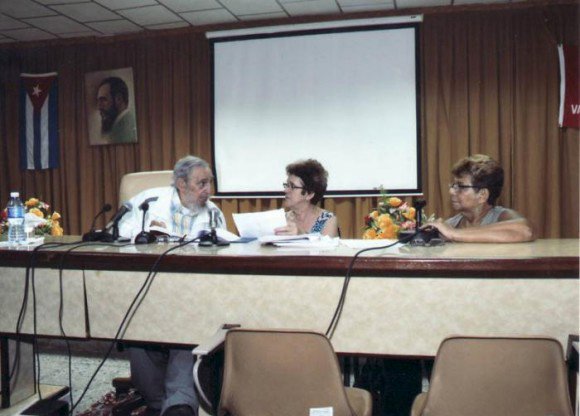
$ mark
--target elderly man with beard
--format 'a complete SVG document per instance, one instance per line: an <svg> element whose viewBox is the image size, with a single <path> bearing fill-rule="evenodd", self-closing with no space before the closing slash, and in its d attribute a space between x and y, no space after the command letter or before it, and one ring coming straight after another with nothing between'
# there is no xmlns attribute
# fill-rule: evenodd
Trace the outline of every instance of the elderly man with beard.
<svg viewBox="0 0 580 416"><path fill-rule="evenodd" d="M108 77L100 83L97 93L97 103L101 118L101 135L113 143L133 143L137 141L137 136L135 116L128 107L129 99L128 87L122 79L117 77Z"/></svg>
<svg viewBox="0 0 580 416"><path fill-rule="evenodd" d="M197 236L200 231L209 229L209 211L214 210L218 213L217 226L225 229L225 219L222 212L210 200L213 176L208 164L202 159L192 156L186 156L175 163L172 186L149 189L140 193L130 200L133 209L120 220L119 231L121 236L129 238L135 237L141 230L143 213L137 208L146 200L152 197L158 198L150 203L145 219L145 230L154 225L165 228L175 235ZM196 415L198 410L198 401L194 391L192 374L193 366L193 357L190 350L130 348L131 376L133 382L147 402L146 416L189 416Z"/></svg>

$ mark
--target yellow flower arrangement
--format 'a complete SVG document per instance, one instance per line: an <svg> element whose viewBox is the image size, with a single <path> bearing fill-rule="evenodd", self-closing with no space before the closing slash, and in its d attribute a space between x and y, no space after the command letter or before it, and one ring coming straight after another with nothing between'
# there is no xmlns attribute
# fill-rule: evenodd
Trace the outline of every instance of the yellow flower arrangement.
<svg viewBox="0 0 580 416"><path fill-rule="evenodd" d="M387 197L381 189L381 196L377 208L364 218L365 226L364 225L363 239L397 239L400 231L414 230L416 225L416 210L398 197Z"/></svg>
<svg viewBox="0 0 580 416"><path fill-rule="evenodd" d="M57 211L50 212L50 206L46 203L36 198L31 198L25 201L25 216L27 226L32 226L34 229L34 235L39 236L51 235L52 236L63 236L63 229L60 223L61 216ZM0 211L0 235L7 233L8 229L7 214L6 209Z"/></svg>

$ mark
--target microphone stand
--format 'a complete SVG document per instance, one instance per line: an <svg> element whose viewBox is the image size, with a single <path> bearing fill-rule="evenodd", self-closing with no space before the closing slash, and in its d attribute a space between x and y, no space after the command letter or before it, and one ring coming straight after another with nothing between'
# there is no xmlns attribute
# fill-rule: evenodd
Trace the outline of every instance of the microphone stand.
<svg viewBox="0 0 580 416"><path fill-rule="evenodd" d="M135 238L135 244L148 244L152 243L156 241L156 237L151 233L144 230L145 226L145 220L146 214L149 208L149 202L146 201L141 204L139 208L143 211L142 226L142 230Z"/></svg>
<svg viewBox="0 0 580 416"><path fill-rule="evenodd" d="M117 241L119 238L119 227L118 225L119 221L115 221L112 227L112 237L114 241Z"/></svg>
<svg viewBox="0 0 580 416"><path fill-rule="evenodd" d="M94 218L90 230L82 236L82 241L87 242L98 241L111 242L106 239L110 237L106 230L95 230L96 221L98 217L111 210L111 205L107 203L103 207Z"/></svg>
<svg viewBox="0 0 580 416"><path fill-rule="evenodd" d="M222 239L217 236L216 226L218 215L217 210L211 209L208 214L209 216L210 230L209 234L202 236L198 246L202 247L223 246L229 246L229 242Z"/></svg>
<svg viewBox="0 0 580 416"><path fill-rule="evenodd" d="M416 210L416 227L414 235L410 238L408 235L404 242L408 242L412 246L431 246L440 245L444 243L437 228L433 227L426 227L425 229L421 229L422 225L422 211L426 204L426 200L422 198L419 198L414 201L414 206Z"/></svg>

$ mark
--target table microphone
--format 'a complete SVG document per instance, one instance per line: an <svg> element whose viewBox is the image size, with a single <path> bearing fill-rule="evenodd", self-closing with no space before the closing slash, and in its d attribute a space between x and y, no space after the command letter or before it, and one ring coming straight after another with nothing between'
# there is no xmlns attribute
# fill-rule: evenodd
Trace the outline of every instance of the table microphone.
<svg viewBox="0 0 580 416"><path fill-rule="evenodd" d="M111 204L105 203L101 209L95 216L92 222L90 230L82 236L82 241L100 241L99 239L101 238L104 232L103 230L96 231L95 228L97 218L107 212L111 210L112 208Z"/></svg>
<svg viewBox="0 0 580 416"><path fill-rule="evenodd" d="M210 231L209 234L202 235L198 246L204 247L219 246L226 246L230 243L224 240L218 237L216 229L218 224L219 214L217 209L213 208L208 211Z"/></svg>
<svg viewBox="0 0 580 416"><path fill-rule="evenodd" d="M444 242L440 235L439 231L434 227L427 227L422 229L422 218L423 216L422 211L426 204L426 200L422 198L416 198L413 205L416 210L416 226L414 232L401 232L399 235L399 241L403 243L408 243L412 246L434 246L443 244Z"/></svg>
<svg viewBox="0 0 580 416"><path fill-rule="evenodd" d="M145 231L145 219L147 211L148 211L150 202L157 201L158 197L152 197L147 199L139 205L139 209L143 211L142 226L142 230L135 238L135 244L148 244L152 243L156 241L156 237L152 233Z"/></svg>
<svg viewBox="0 0 580 416"><path fill-rule="evenodd" d="M132 210L132 204L129 202L125 202L117 211L106 226L105 230L111 230L113 241L117 241L119 238L119 223L123 216Z"/></svg>

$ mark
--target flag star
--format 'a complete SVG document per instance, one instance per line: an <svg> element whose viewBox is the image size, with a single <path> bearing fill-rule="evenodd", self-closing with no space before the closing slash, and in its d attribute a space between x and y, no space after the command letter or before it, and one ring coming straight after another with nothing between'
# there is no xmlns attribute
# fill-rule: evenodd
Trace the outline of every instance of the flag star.
<svg viewBox="0 0 580 416"><path fill-rule="evenodd" d="M38 84L34 86L32 95L37 96L39 96L40 95L42 91L39 86Z"/></svg>

